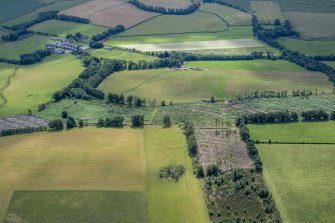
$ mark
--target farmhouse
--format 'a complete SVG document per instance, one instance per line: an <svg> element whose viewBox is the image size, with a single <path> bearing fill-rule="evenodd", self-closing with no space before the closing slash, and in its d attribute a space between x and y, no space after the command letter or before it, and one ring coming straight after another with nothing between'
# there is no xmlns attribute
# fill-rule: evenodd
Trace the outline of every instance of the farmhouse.
<svg viewBox="0 0 335 223"><path fill-rule="evenodd" d="M79 45L75 44L76 43L64 42L54 42L46 45L46 49L51 51L52 52L56 54L71 53L75 51L79 48ZM67 41L66 39L65 41Z"/></svg>

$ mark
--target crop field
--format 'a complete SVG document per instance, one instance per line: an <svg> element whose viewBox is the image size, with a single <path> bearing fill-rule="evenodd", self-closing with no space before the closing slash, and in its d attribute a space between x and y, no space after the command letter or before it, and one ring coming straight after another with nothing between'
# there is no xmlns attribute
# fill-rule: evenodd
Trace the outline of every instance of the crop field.
<svg viewBox="0 0 335 223"><path fill-rule="evenodd" d="M186 40L190 42L199 41L222 40L229 39L233 39L252 38L253 36L251 26L236 26L234 27L230 27L229 30L215 33L195 33L177 34L155 35L145 36L147 35L137 36L118 36L105 42L106 45L115 45L136 44L147 44L170 43L174 43L185 42Z"/></svg>
<svg viewBox="0 0 335 223"><path fill-rule="evenodd" d="M271 192L282 217L285 222L303 223L326 222L335 222L334 214L335 210L334 200L335 196L333 192L333 186L335 182L333 171L335 167L334 163L335 153L335 146L331 145L257 145L263 164L263 173L267 184ZM314 129L313 132L321 131L325 133L318 125L318 129Z"/></svg>
<svg viewBox="0 0 335 223"><path fill-rule="evenodd" d="M150 6L163 7L167 9L172 8L178 9L182 8L186 8L192 4L192 0L171 0L165 1L167 0L139 0L144 4Z"/></svg>
<svg viewBox="0 0 335 223"><path fill-rule="evenodd" d="M73 222L87 221L94 222L127 222L163 222L207 222L207 214L200 184L193 174L191 160L188 156L186 142L181 130L176 127L165 129L159 126L140 129L125 128L121 129L103 129L91 127L69 131L49 133L39 133L0 138L1 145L6 145L0 152L0 179L7 179L0 186L0 220L6 216L6 222L18 221L45 222L62 222L69 219ZM187 171L177 182L160 179L158 175L160 168L170 166L183 165ZM8 205L9 207L6 215L4 215ZM15 192L10 203L11 195Z"/></svg>
<svg viewBox="0 0 335 223"><path fill-rule="evenodd" d="M122 25L127 28L131 27L158 15L158 13L153 13L144 11L139 9L133 5L124 0L94 0L66 10L60 13L67 15L81 17L90 19L91 23L104 26L110 27L114 27L117 25Z"/></svg>
<svg viewBox="0 0 335 223"><path fill-rule="evenodd" d="M335 1L333 0L275 0L279 5L282 10L289 11L296 11L315 12L335 12Z"/></svg>
<svg viewBox="0 0 335 223"><path fill-rule="evenodd" d="M109 28L106 27L89 24L83 24L65 21L55 20L49 20L35 25L30 28L30 30L37 32L41 32L58 35L59 36L66 37L67 34L74 34L78 32L90 36L101 33L105 31Z"/></svg>
<svg viewBox="0 0 335 223"><path fill-rule="evenodd" d="M285 19L280 9L276 3L272 1L251 1L253 11L255 11L257 15L258 20L262 23L267 24L274 24L274 21L277 19L284 21Z"/></svg>
<svg viewBox="0 0 335 223"><path fill-rule="evenodd" d="M29 66L22 66L17 69L14 77L11 78L10 85L1 92L5 96L8 101L5 105L0 108L0 116L12 116L18 114L25 114L29 109L36 110L38 105L50 101L53 93L63 88L79 75L83 68L78 60L73 56L67 55L69 56L56 56L48 57L44 62Z"/></svg>
<svg viewBox="0 0 335 223"><path fill-rule="evenodd" d="M151 44L136 44L122 45L118 45L119 47L131 49L136 49L136 50L152 52L157 51L185 51L190 50L219 49L223 49L246 48L253 48L262 47L263 45L253 39L236 39L232 40L226 40L204 41L195 42L173 43Z"/></svg>
<svg viewBox="0 0 335 223"><path fill-rule="evenodd" d="M176 34L180 33L211 32L218 32L226 30L228 28L225 22L221 19L215 15L199 11L193 13L188 15L164 15L156 17L152 19L130 29L118 35L121 36L132 36L149 35ZM170 25L173 24L173 26Z"/></svg>
<svg viewBox="0 0 335 223"><path fill-rule="evenodd" d="M141 60L152 61L159 58L153 56L145 55L138 53L132 52L126 51L128 50L123 50L115 48L111 50L100 49L96 50L95 50L90 53L91 55L99 58L118 59L123 60L137 62Z"/></svg>
<svg viewBox="0 0 335 223"><path fill-rule="evenodd" d="M225 0L225 2L226 2L241 9L245 11L251 12L252 11L251 6L251 0Z"/></svg>
<svg viewBox="0 0 335 223"><path fill-rule="evenodd" d="M14 0L2 0L0 3L0 22L3 22L10 19L27 14L31 12L35 9L44 5L37 1L30 1Z"/></svg>
<svg viewBox="0 0 335 223"><path fill-rule="evenodd" d="M298 51L305 54L306 55L311 55L309 56L316 55L329 55L335 52L335 40L330 39L328 40L304 40L289 38L279 38L278 41L283 45L289 49L294 51Z"/></svg>
<svg viewBox="0 0 335 223"><path fill-rule="evenodd" d="M208 99L212 96L218 99L234 97L238 95L257 90L274 90L272 91L307 89L313 90L316 88L332 91L332 85L328 80L326 76L320 73L313 72L309 72L292 63L281 61L236 61L222 62L212 61L210 62L192 62L188 63L187 67L204 68L204 71L163 69L153 70L128 71L116 73L106 79L106 80L98 87L106 93L111 92L128 95L132 94L140 97L178 102L187 102Z"/></svg>
<svg viewBox="0 0 335 223"><path fill-rule="evenodd" d="M209 4L202 4L200 8L200 10L211 13L215 14L224 19L230 25L251 25L251 15L247 13L242 12L239 10L221 5L212 3L207 3Z"/></svg>
<svg viewBox="0 0 335 223"><path fill-rule="evenodd" d="M335 23L334 25L335 17L335 13L318 13L304 12L300 12L286 11L285 14L289 20L292 24L294 29L301 34L302 37L307 39L316 38L335 38Z"/></svg>
<svg viewBox="0 0 335 223"><path fill-rule="evenodd" d="M30 53L32 53L36 51L36 50L40 50L45 49L45 45L50 41L47 37L38 35L33 35L33 36L26 38L25 39L13 42L9 42L1 43L0 46L0 58L19 59L21 54Z"/></svg>

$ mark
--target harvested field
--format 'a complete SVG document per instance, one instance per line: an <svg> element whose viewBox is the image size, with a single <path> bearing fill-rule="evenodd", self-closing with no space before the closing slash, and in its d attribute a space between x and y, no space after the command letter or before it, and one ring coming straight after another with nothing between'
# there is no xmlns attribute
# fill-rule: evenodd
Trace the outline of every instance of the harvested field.
<svg viewBox="0 0 335 223"><path fill-rule="evenodd" d="M32 116L24 115L20 115L22 116L18 116L9 118L0 119L0 132L4 130L7 130L20 129L32 127L32 128L39 127L47 127L49 122L43 119Z"/></svg>
<svg viewBox="0 0 335 223"><path fill-rule="evenodd" d="M251 6L251 0L225 0L225 2L226 2L245 11L251 12L252 11Z"/></svg>
<svg viewBox="0 0 335 223"><path fill-rule="evenodd" d="M119 36L132 36L145 35L147 36L152 35L173 34L184 33L207 32L218 32L223 31L228 29L227 24L220 18L215 15L205 12L197 11L193 13L188 15L164 15L156 17L150 20L132 28L118 35Z"/></svg>
<svg viewBox="0 0 335 223"><path fill-rule="evenodd" d="M229 126L224 127L220 126L217 130L215 127L209 128L200 128L196 129L196 135L198 146L199 155L202 165L205 169L211 164L217 164L224 171L229 171L238 168L248 169L253 167L253 162L250 158L247 151L245 143L241 140L240 135L237 129L233 129Z"/></svg>
<svg viewBox="0 0 335 223"><path fill-rule="evenodd" d="M287 11L295 11L314 12L335 12L335 0L275 0L279 5L282 10Z"/></svg>
<svg viewBox="0 0 335 223"><path fill-rule="evenodd" d="M207 3L201 5L200 9L203 11L216 14L217 15L227 21L229 25L251 25L251 15L247 13L242 12L239 10L229 7L217 4L211 3Z"/></svg>
<svg viewBox="0 0 335 223"><path fill-rule="evenodd" d="M90 19L91 23L104 26L110 27L114 27L120 24L128 28L147 20L160 14L154 13L144 11L137 8L133 5L124 0L93 0L62 12L60 13L62 14L81 17Z"/></svg>
<svg viewBox="0 0 335 223"><path fill-rule="evenodd" d="M117 46L130 49L136 49L136 50L153 52L156 51L178 51L193 50L216 49L222 49L243 48L247 48L262 47L264 46L253 39L236 39L234 40L226 40L206 41L192 42L176 43L154 44L140 44L120 45Z"/></svg>
<svg viewBox="0 0 335 223"><path fill-rule="evenodd" d="M262 23L269 24L274 24L274 21L277 19L284 21L285 19L280 9L276 3L272 1L251 1L253 11L255 11L257 15L258 20Z"/></svg>
<svg viewBox="0 0 335 223"><path fill-rule="evenodd" d="M300 33L302 37L307 39L318 38L335 38L335 13L320 13L302 12L286 11L285 14L289 20L292 24L294 29Z"/></svg>
<svg viewBox="0 0 335 223"><path fill-rule="evenodd" d="M141 2L146 5L150 6L161 7L168 9L169 8L173 8L177 9L182 8L186 8L191 5L193 0L138 0Z"/></svg>

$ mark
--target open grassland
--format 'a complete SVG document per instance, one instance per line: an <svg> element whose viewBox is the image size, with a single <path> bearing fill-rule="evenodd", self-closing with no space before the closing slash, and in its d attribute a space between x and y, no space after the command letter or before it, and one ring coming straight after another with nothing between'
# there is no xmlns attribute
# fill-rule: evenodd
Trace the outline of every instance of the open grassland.
<svg viewBox="0 0 335 223"><path fill-rule="evenodd" d="M251 26L237 26L233 27L230 27L229 30L216 33L197 33L177 34L157 35L145 36L147 35L139 36L127 36L129 37L118 36L105 42L106 45L112 45L135 44L147 44L170 43L175 43L189 41L205 41L214 40L235 39L248 38L252 38L253 35Z"/></svg>
<svg viewBox="0 0 335 223"><path fill-rule="evenodd" d="M131 71L127 71L116 73L106 79L99 87L102 90L106 93L111 92L128 95L131 94L152 100L155 99L179 102L187 102L208 99L212 96L218 99L227 98L232 98L238 95L259 90L272 90L276 91L287 90L308 89L313 90L316 88L332 91L332 85L322 73L309 72L292 63L281 61L267 61L259 60L257 61L238 61L220 62L216 61L206 62L192 62L188 63L188 67L204 68L204 71L163 69ZM315 85L317 80L318 86Z"/></svg>
<svg viewBox="0 0 335 223"><path fill-rule="evenodd" d="M307 39L316 38L335 38L335 23L334 25L335 17L335 13L318 13L304 12L286 11L285 14L288 18L291 23L292 23L294 30L300 33L302 37Z"/></svg>
<svg viewBox="0 0 335 223"><path fill-rule="evenodd" d="M5 63L0 63L0 91L5 87L7 86L8 82L8 77L12 75L13 75L16 66L14 65L9 64Z"/></svg>
<svg viewBox="0 0 335 223"><path fill-rule="evenodd" d="M95 50L90 53L91 55L99 58L118 59L123 60L137 62L141 60L152 61L159 58L153 56L145 55L139 53L131 52L130 52L126 50L116 49L117 48L110 50L101 49Z"/></svg>
<svg viewBox="0 0 335 223"><path fill-rule="evenodd" d="M143 134L142 130L132 129L128 128L122 129L99 129L94 127L77 130L51 133L40 133L1 138L0 163L0 178L2 183L0 187L0 220L2 220L12 195L13 191L143 191L145 188L145 182L146 178L145 169L143 141ZM37 202L30 205L24 204L39 211L45 203ZM82 209L78 208L79 213L74 216L89 214L85 212L88 207ZM52 209L48 211L50 219L57 218ZM83 200L79 199L77 204L89 205L93 212L93 207L90 202L82 204ZM39 214L33 211L28 217L38 218ZM75 220L67 222L80 222ZM39 222L51 222L45 220ZM73 206L77 203L72 201ZM60 220L54 222L65 222ZM99 206L106 210L104 206Z"/></svg>
<svg viewBox="0 0 335 223"><path fill-rule="evenodd" d="M335 12L335 1L333 0L275 0L279 5L282 10L289 11L296 11L315 12Z"/></svg>
<svg viewBox="0 0 335 223"><path fill-rule="evenodd" d="M263 173L267 184L272 194L284 222L293 223L310 223L321 222L330 223L335 221L334 213L335 209L334 201L335 195L333 191L335 182L334 173L335 146L321 145L257 145L263 164Z"/></svg>
<svg viewBox="0 0 335 223"><path fill-rule="evenodd" d="M201 189L200 183L193 174L192 162L188 155L186 141L184 136L179 128L175 127L165 129L160 126L155 127L144 128L144 140L147 171L147 189L149 208L149 222L154 223L158 222L163 223L169 223L173 222L178 223L192 222L203 223L208 222L207 214L204 200ZM185 167L185 173L177 182L164 179L160 179L158 174L160 169L164 167L182 165Z"/></svg>
<svg viewBox="0 0 335 223"><path fill-rule="evenodd" d="M101 25L111 27L118 25L123 25L127 28L131 27L137 24L147 20L160 14L154 13L144 11L139 9L133 5L124 0L94 0L88 2L61 12L62 14L90 19L93 24Z"/></svg>
<svg viewBox="0 0 335 223"><path fill-rule="evenodd" d="M53 93L69 84L72 80L76 78L83 69L79 61L74 56L66 55L67 56L51 56L44 60L44 62L29 66L21 66L16 72L14 77L10 81L10 85L1 92L7 99L9 101L0 108L0 116L13 116L13 115L26 113L31 108L34 112L39 104L50 101Z"/></svg>
<svg viewBox="0 0 335 223"><path fill-rule="evenodd" d="M318 55L329 55L334 53L335 51L335 40L309 40L311 41L289 38L279 38L278 41L283 45L289 49L293 51L298 51L305 54L309 56Z"/></svg>
<svg viewBox="0 0 335 223"><path fill-rule="evenodd" d="M267 141L272 140L272 142L320 142L324 143L335 142L335 135L333 131L335 126L335 122L331 121L327 121L323 122L303 122L280 124L273 124L257 125L253 124L247 125L252 133L253 140Z"/></svg>
<svg viewBox="0 0 335 223"><path fill-rule="evenodd" d="M209 4L205 4L201 5L200 9L203 11L215 14L224 19L230 25L251 25L251 15L249 14L233 8L221 5L212 3L207 3Z"/></svg>
<svg viewBox="0 0 335 223"><path fill-rule="evenodd" d="M11 42L5 42L0 44L0 58L17 59L19 59L21 54L29 53L33 53L34 51L39 50L45 49L45 45L50 41L47 37L38 35L33 35L33 36L26 38L22 40Z"/></svg>
<svg viewBox="0 0 335 223"><path fill-rule="evenodd" d="M251 1L253 11L255 11L257 15L258 20L262 23L269 24L274 24L274 21L277 19L284 21L285 19L280 9L276 3L272 1Z"/></svg>
<svg viewBox="0 0 335 223"><path fill-rule="evenodd" d="M106 27L89 24L83 24L65 21L55 20L49 20L35 25L30 28L30 30L37 32L42 32L51 34L55 34L59 36L65 37L68 34L74 34L78 32L90 36L101 33L107 30L108 28Z"/></svg>
<svg viewBox="0 0 335 223"><path fill-rule="evenodd" d="M97 192L93 191L54 191L48 192L20 191L14 193L10 206L7 212L6 223L26 221L37 223L79 222L102 223L118 222L129 223L148 223L147 200L146 195L142 192L119 192L101 191Z"/></svg>
<svg viewBox="0 0 335 223"><path fill-rule="evenodd" d="M129 36L152 35L159 34L157 35L166 34L191 33L199 32L217 32L226 30L227 26L225 22L221 19L214 15L199 11L193 13L188 15L164 15L156 17L150 20L132 28L118 35L121 36Z"/></svg>
<svg viewBox="0 0 335 223"><path fill-rule="evenodd" d="M258 42L251 38L247 39L243 39L225 40L203 41L193 42L173 43L151 44L139 44L117 45L122 48L135 49L141 51L147 52L162 51L176 51L195 50L199 50L210 49L214 50L219 49L223 49L246 48L258 48L264 46Z"/></svg>
<svg viewBox="0 0 335 223"><path fill-rule="evenodd" d="M172 8L178 9L182 8L186 8L191 5L193 1L191 0L155 0L138 0L144 4L149 6L162 7L167 9Z"/></svg>

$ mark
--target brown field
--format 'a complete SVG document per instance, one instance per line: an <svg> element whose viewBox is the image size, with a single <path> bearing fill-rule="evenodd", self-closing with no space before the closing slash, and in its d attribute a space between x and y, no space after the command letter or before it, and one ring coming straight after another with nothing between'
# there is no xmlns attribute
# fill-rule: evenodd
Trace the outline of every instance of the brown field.
<svg viewBox="0 0 335 223"><path fill-rule="evenodd" d="M62 12L60 13L67 15L90 19L91 23L104 26L110 27L114 27L120 24L128 28L158 15L158 13L145 12L128 3L127 1L123 0L93 0Z"/></svg>
<svg viewBox="0 0 335 223"><path fill-rule="evenodd" d="M231 129L231 127L226 126L222 127L221 124L218 129L212 128L214 129L206 128L202 129L200 128L196 130L196 136L198 145L199 153L200 160L204 168L211 164L218 164L222 170L227 171L237 168L250 168L253 166L253 162L250 158L247 151L245 143L241 139L239 133L237 129Z"/></svg>
<svg viewBox="0 0 335 223"><path fill-rule="evenodd" d="M141 0L139 1L147 5L156 6L167 8L186 8L192 4L191 1L192 0Z"/></svg>
<svg viewBox="0 0 335 223"><path fill-rule="evenodd" d="M294 29L300 33L302 37L307 39L316 38L335 38L335 13L319 13L305 12L285 11L284 13L292 24Z"/></svg>

